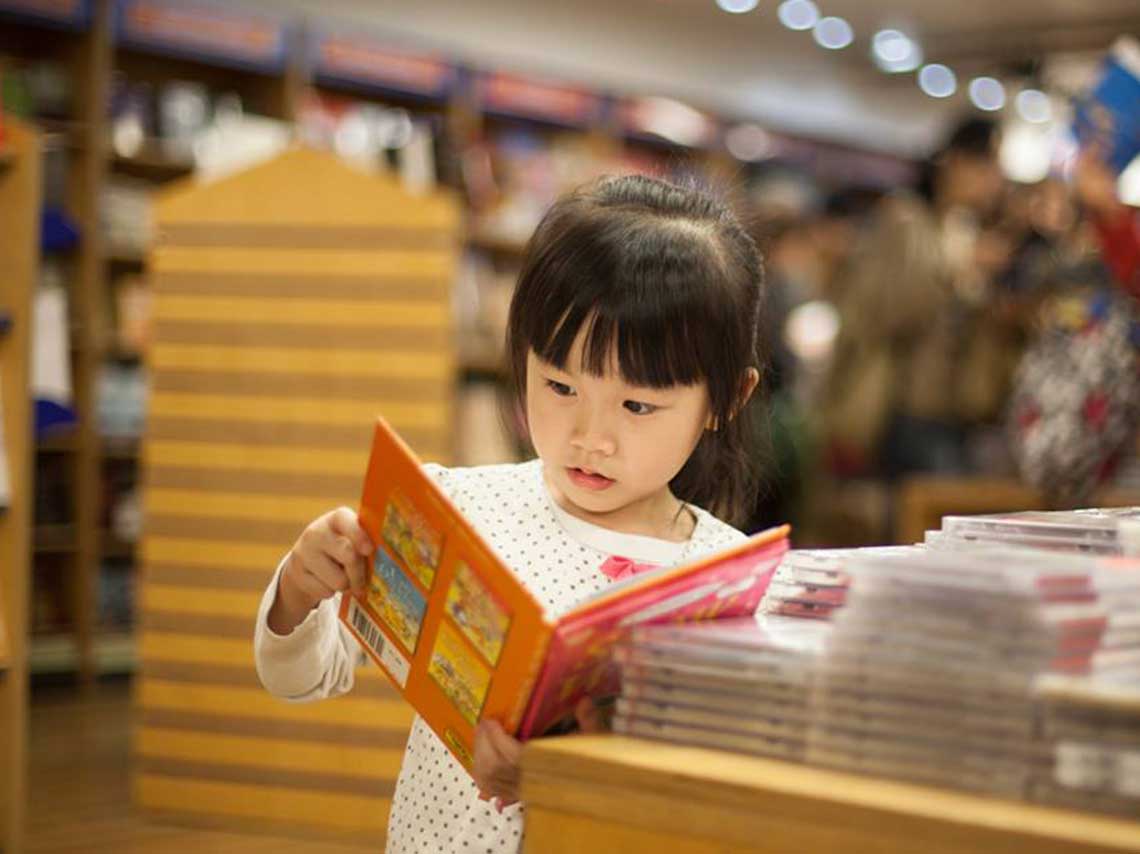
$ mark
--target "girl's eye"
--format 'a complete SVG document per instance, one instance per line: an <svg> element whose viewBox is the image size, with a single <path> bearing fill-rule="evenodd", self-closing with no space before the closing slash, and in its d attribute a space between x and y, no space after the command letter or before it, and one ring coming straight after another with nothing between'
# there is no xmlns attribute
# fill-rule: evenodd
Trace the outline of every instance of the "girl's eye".
<svg viewBox="0 0 1140 854"><path fill-rule="evenodd" d="M624 402L624 406L627 410L636 415L648 415L657 411L658 407L654 405L637 401L629 400Z"/></svg>
<svg viewBox="0 0 1140 854"><path fill-rule="evenodd" d="M556 395L565 397L573 394L573 389L569 386L563 383L558 382L554 380L547 379L546 384Z"/></svg>

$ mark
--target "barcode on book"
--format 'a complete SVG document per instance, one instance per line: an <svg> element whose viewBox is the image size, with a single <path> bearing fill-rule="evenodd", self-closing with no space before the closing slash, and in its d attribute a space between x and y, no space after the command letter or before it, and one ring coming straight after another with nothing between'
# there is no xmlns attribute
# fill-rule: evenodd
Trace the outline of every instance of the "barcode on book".
<svg viewBox="0 0 1140 854"><path fill-rule="evenodd" d="M386 637L370 616L359 604L357 600L350 599L348 614L350 624L362 640L375 654L380 663L402 688L405 688L411 665Z"/></svg>

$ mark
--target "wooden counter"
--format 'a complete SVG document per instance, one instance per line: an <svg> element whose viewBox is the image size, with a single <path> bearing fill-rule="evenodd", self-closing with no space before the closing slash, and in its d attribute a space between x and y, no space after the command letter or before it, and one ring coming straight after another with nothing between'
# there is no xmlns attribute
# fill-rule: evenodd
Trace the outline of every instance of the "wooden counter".
<svg viewBox="0 0 1140 854"><path fill-rule="evenodd" d="M527 746L523 761L523 800L528 804L525 852L547 854L570 852L676 852L680 854L727 854L731 852L874 852L878 854L985 854L989 852L1031 852L1035 854L1140 852L1140 823L846 774L795 764L614 736L577 736L536 741Z"/></svg>

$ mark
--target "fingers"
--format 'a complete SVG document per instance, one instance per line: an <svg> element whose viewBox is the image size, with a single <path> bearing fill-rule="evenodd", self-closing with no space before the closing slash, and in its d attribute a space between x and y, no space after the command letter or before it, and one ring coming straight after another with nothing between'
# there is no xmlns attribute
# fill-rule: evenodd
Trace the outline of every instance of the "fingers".
<svg viewBox="0 0 1140 854"><path fill-rule="evenodd" d="M604 731L601 715L599 711L591 698L587 696L582 698L575 707L575 716L578 722L580 733L599 733Z"/></svg>
<svg viewBox="0 0 1140 854"><path fill-rule="evenodd" d="M473 776L480 791L480 799L500 798L505 802L517 801L520 778L519 762L523 745L506 733L497 722L485 721L476 730L473 770Z"/></svg>
<svg viewBox="0 0 1140 854"><path fill-rule="evenodd" d="M337 535L329 544L325 553L338 565L344 578L345 586L337 589L351 589L355 594L363 591L368 573L368 560L358 552L352 541L346 535Z"/></svg>
<svg viewBox="0 0 1140 854"><path fill-rule="evenodd" d="M370 567L368 558L360 555L355 555L353 561L345 567L351 589L356 594L363 593L367 586L368 579L370 572Z"/></svg>
<svg viewBox="0 0 1140 854"><path fill-rule="evenodd" d="M498 756L507 763L517 765L521 758L523 747L522 743L508 734L496 720L484 721L481 725L485 730Z"/></svg>
<svg viewBox="0 0 1140 854"><path fill-rule="evenodd" d="M334 533L347 537L352 546L359 555L367 557L373 552L374 546L367 532L359 522L357 514L348 507L340 507L329 514L329 527Z"/></svg>
<svg viewBox="0 0 1140 854"><path fill-rule="evenodd" d="M365 590L370 572L369 556L373 550L371 540L350 508L342 507L321 516L304 530L293 550L296 565L292 581L308 595L322 599L341 591L351 590L358 594Z"/></svg>
<svg viewBox="0 0 1140 854"><path fill-rule="evenodd" d="M341 563L326 553L319 553L310 557L306 564L307 573L328 588L331 595L336 592L348 590L350 586L350 578Z"/></svg>

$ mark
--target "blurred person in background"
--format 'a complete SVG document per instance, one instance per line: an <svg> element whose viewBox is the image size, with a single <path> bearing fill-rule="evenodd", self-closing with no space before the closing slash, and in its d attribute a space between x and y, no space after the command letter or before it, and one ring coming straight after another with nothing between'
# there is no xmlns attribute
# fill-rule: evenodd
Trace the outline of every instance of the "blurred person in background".
<svg viewBox="0 0 1140 854"><path fill-rule="evenodd" d="M769 209L761 205L753 213L753 235L766 260L765 273L769 296L763 331L770 344L767 412L753 421L763 432L757 446L767 450L760 462L762 470L762 486L746 530L758 531L786 521L799 523L817 442L808 416L818 396L819 375L834 338L834 315L835 283L848 260L864 214L878 194L861 188L849 188L831 194L820 204L796 210L781 205Z"/></svg>
<svg viewBox="0 0 1140 854"><path fill-rule="evenodd" d="M992 370L992 350L1000 347L977 322L987 310L994 278L1002 273L1011 247L1008 238L983 227L999 209L1005 189L997 158L999 134L993 121L973 117L958 124L926 165L915 189L892 194L879 205L839 285L840 327L822 404L828 466L837 475L884 475L892 479L914 472L959 473L966 470L965 437L967 425L996 417L1003 403L1006 382Z"/></svg>
<svg viewBox="0 0 1140 854"><path fill-rule="evenodd" d="M1117 175L1107 166L1094 145L1084 147L1073 170L1072 190L1078 204L1079 218L1068 239L1061 244L1058 260L1046 272L1033 338L1018 369L1009 410L1008 432L1021 479L1042 491L1053 506L1072 507L1095 503L1094 491L1112 478L1121 460L1134 451L1140 418L1140 317L1140 212L1122 203L1117 195Z"/></svg>

